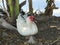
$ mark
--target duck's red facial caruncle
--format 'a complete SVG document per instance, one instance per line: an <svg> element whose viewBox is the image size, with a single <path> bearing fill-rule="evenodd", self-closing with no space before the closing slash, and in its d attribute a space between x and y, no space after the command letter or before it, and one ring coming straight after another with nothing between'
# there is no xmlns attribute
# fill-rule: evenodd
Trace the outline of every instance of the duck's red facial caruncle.
<svg viewBox="0 0 60 45"><path fill-rule="evenodd" d="M30 21L35 21L35 17L33 16L29 16Z"/></svg>

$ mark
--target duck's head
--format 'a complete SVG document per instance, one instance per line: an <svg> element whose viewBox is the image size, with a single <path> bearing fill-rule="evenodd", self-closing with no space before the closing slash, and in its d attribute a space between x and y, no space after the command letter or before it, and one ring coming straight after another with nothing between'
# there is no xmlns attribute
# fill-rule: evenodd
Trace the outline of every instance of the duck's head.
<svg viewBox="0 0 60 45"><path fill-rule="evenodd" d="M36 21L35 20L35 16L33 15L28 15L28 19L32 22Z"/></svg>

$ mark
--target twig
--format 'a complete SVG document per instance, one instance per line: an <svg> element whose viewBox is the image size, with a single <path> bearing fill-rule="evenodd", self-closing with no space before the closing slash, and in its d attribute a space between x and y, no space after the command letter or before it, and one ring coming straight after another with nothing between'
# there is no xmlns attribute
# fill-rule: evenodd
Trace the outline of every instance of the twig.
<svg viewBox="0 0 60 45"><path fill-rule="evenodd" d="M51 44L51 45L55 43L60 40L60 35L56 40L49 44Z"/></svg>

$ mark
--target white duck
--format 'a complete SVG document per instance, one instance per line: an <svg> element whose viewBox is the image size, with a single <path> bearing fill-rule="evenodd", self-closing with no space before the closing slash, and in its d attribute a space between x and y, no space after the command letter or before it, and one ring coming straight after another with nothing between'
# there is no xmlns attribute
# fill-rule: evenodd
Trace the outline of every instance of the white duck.
<svg viewBox="0 0 60 45"><path fill-rule="evenodd" d="M20 14L19 15L17 19L17 29L19 33L23 36L30 36L29 41L28 39L28 43L33 43L31 44L35 43L34 39L33 39L32 35L35 35L38 31L38 29L35 23L34 22L34 16L27 16L27 14L23 16Z"/></svg>

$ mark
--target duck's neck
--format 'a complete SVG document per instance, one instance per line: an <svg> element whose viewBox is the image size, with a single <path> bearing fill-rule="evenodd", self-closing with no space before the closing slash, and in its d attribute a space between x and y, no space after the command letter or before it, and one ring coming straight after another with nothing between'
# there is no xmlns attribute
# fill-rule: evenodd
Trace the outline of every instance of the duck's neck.
<svg viewBox="0 0 60 45"><path fill-rule="evenodd" d="M32 26L33 22L28 18L27 17L26 22L28 26Z"/></svg>

